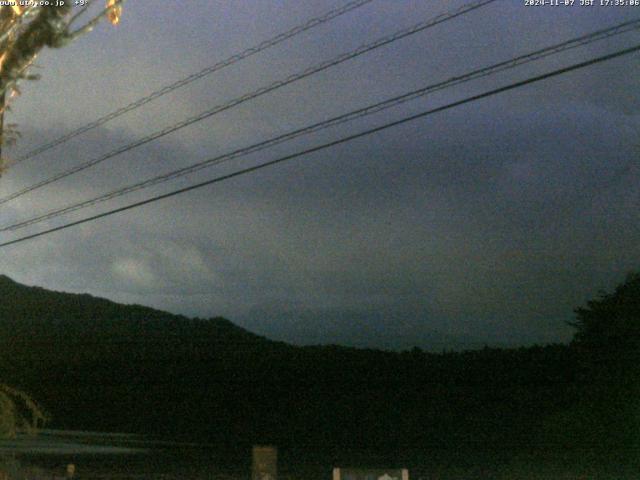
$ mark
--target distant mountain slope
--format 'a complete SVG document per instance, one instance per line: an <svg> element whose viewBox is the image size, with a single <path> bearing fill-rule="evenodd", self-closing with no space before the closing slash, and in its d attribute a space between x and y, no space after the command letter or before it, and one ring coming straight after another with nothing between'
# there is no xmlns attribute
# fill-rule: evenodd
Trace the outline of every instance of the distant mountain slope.
<svg viewBox="0 0 640 480"><path fill-rule="evenodd" d="M170 403L180 410L180 404L189 404L190 390L200 390L222 371L233 369L240 373L249 358L260 356L256 352L282 348L265 339L240 328L223 318L192 319L137 305L122 305L86 294L70 294L22 285L5 276L0 276L0 376L7 382L25 388L53 414L54 425L77 428L120 429L127 431L176 430L181 425L167 423Z"/></svg>
<svg viewBox="0 0 640 480"><path fill-rule="evenodd" d="M497 442L517 442L530 437L533 426L545 412L554 412L568 403L566 391L576 371L568 347L561 345L512 350L486 349L478 351L437 355L415 350L399 353L331 346L295 347L255 335L222 318L192 319L136 305L122 305L88 295L67 294L22 285L0 275L0 379L28 391L53 414L53 427L196 436L228 446L264 442L343 451L348 448L389 452L429 445L486 445Z"/></svg>
<svg viewBox="0 0 640 480"><path fill-rule="evenodd" d="M200 340L205 339L226 342L248 342L266 340L243 329L220 317L208 320L192 319L138 305L123 305L104 299L85 294L75 294L51 291L38 287L30 287L19 284L6 276L0 274L0 321L3 326L10 326L12 334L45 339L56 339L55 335L63 334L66 339L71 338L89 342L104 338L123 341L161 337L178 339L197 334Z"/></svg>
<svg viewBox="0 0 640 480"><path fill-rule="evenodd" d="M422 346L433 352L481 348L487 343L465 334L451 335L437 331L426 320L419 318L410 318L410 314L397 312L383 312L372 309L360 311L351 311L339 309L329 309L317 311L252 311L234 320L244 327L256 333L267 335L271 338L298 345L317 345L337 343L338 338L341 344L353 346L357 348L381 348L387 350L404 350L413 348L417 345Z"/></svg>

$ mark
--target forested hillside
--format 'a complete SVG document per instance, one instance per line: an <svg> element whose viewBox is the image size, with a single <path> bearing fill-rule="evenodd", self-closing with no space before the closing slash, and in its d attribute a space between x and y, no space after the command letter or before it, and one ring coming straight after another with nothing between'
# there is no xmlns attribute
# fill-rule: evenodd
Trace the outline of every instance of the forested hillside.
<svg viewBox="0 0 640 480"><path fill-rule="evenodd" d="M615 395L605 371L596 375L584 342L574 345L555 345L432 354L416 348L402 353L355 349L336 346L295 347L253 335L222 318L190 319L139 306L125 306L87 295L61 293L23 286L3 276L0 280L0 341L2 345L1 374L3 381L28 391L49 413L54 427L149 433L201 438L224 446L271 442L287 447L319 449L332 456L349 450L371 453L399 461L419 451L436 450L487 452L506 452L512 456L568 449L605 453L628 444L629 435L611 427L628 424L625 409L618 408L625 393L621 384Z"/></svg>

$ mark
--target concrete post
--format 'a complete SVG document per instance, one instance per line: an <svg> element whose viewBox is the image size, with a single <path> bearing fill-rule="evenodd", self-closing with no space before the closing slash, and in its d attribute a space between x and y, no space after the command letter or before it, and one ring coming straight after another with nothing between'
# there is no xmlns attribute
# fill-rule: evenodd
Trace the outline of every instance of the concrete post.
<svg viewBox="0 0 640 480"><path fill-rule="evenodd" d="M271 446L254 446L252 452L252 480L277 480L277 447Z"/></svg>

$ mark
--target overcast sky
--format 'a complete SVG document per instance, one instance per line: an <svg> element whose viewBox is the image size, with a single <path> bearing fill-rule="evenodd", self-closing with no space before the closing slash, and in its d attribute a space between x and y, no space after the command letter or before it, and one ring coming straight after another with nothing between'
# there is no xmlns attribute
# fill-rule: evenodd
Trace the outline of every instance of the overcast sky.
<svg viewBox="0 0 640 480"><path fill-rule="evenodd" d="M640 268L640 54L634 54L460 107L260 171L107 218L5 248L0 250L0 272L22 283L69 292L86 292L124 303L138 303L190 316L222 316L259 334L296 343L334 343L385 348L467 348L487 345L526 345L570 340L573 308L622 281L628 271ZM499 0L493 4L404 39L259 98L0 206L0 223L4 225L224 153L375 102L639 16L640 7L526 7L524 0ZM17 156L151 92L342 4L323 0L129 0L119 27L105 24L65 49L45 52L37 60L41 81L25 83L6 122L18 123L23 137L6 155ZM195 114L393 32L463 5L464 1L375 0L369 4L179 90L10 169L0 180L1 197ZM393 109L45 223L0 236L5 241L287 154L547 71L640 43L640 33L635 31L445 91Z"/></svg>

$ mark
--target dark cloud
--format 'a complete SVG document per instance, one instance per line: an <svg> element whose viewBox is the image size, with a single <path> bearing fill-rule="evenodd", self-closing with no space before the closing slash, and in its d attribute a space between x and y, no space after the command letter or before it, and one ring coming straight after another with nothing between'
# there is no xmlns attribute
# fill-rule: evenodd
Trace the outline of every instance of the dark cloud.
<svg viewBox="0 0 640 480"><path fill-rule="evenodd" d="M297 343L335 343L405 349L415 343L432 349L558 341L570 339L572 311L602 288L612 288L640 258L637 74L637 57L628 57L442 113L244 177L5 249L0 261L0 269L17 280L59 290L81 291L203 317L222 314L262 334ZM88 197L231 150L393 95L628 19L633 9L526 9L517 2L501 2L249 103L3 206L3 223ZM191 2L189 7L140 1L131 3L117 32L101 29L78 45L42 58L46 80L32 84L15 106L24 134L21 152L172 81L330 8L313 2ZM282 46L206 79L15 168L2 178L3 192L10 192L62 170L82 159L93 158L155 130L396 29L444 11L451 2L376 2ZM443 92L407 105L163 185L69 217L76 218L260 162L539 73L629 45L637 34L629 35Z"/></svg>

